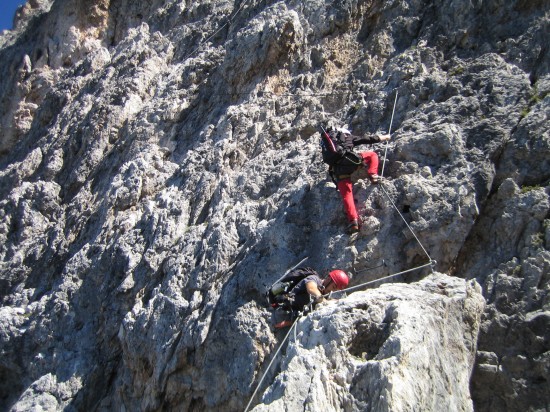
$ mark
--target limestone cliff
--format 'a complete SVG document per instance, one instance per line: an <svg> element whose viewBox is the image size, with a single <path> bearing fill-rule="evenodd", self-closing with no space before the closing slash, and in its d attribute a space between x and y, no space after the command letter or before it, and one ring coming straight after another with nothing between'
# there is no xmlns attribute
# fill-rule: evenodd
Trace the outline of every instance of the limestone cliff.
<svg viewBox="0 0 550 412"><path fill-rule="evenodd" d="M236 411L245 408L265 371L266 377L251 405L255 410L438 411L548 410L550 357L550 146L549 3L542 0L340 0L330 1L48 0L31 0L16 13L14 30L0 34L0 410L143 410ZM436 261L435 266L406 273L393 284L351 293L299 319L271 369L266 367L286 334L272 329L274 315L263 301L264 289L306 255L308 264L322 273L335 266L354 274L352 286ZM374 147L381 157L386 153L382 186L372 186L360 171L354 176L356 201L364 224L356 240L347 235L341 201L320 159L319 124L345 125L357 134L388 131L397 94L391 143Z"/></svg>

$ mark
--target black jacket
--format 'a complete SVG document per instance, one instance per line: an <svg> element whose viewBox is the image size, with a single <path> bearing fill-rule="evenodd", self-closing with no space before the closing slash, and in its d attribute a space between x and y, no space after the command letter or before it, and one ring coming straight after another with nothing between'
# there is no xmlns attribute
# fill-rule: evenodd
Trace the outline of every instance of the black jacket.
<svg viewBox="0 0 550 412"><path fill-rule="evenodd" d="M378 135L366 135L362 137L349 134L340 133L339 139L344 147L349 150L352 150L356 146L363 144L368 144L379 143L380 139Z"/></svg>
<svg viewBox="0 0 550 412"><path fill-rule="evenodd" d="M332 165L328 170L332 180L336 183L339 179L347 178L361 165L363 161L361 156L353 152L353 148L358 145L376 143L380 142L379 136L375 135L366 135L362 137L338 132L332 132L331 136L335 136L333 133L338 133L335 135L339 145L345 149L346 153L348 153L332 164Z"/></svg>

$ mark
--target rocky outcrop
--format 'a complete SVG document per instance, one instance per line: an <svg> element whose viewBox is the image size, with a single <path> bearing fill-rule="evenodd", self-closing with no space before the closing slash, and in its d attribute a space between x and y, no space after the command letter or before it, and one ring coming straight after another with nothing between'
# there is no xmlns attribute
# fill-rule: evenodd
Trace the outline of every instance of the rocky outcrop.
<svg viewBox="0 0 550 412"><path fill-rule="evenodd" d="M329 302L306 318L297 322L280 367L281 371L262 397L262 403L253 411L286 410L340 410L407 411L412 409L457 411L473 409L468 387L475 351L480 319L484 304L479 285L441 275L434 275L414 285L384 285L374 291L354 293L342 300Z"/></svg>
<svg viewBox="0 0 550 412"><path fill-rule="evenodd" d="M291 343L266 385L270 389L251 406L261 410L273 405L325 406L342 410L419 408L436 411L437 402L457 410L474 409L542 410L548 406L548 309L550 140L548 123L550 79L548 45L549 6L543 1L375 1L309 1L243 2L31 0L19 13L14 30L0 35L0 409L15 410L243 410L281 337L274 329L263 298L264 289L302 258L322 273L335 266L354 274L352 286L435 261L435 271L453 276L421 281L431 269L408 272L401 284L351 296L316 311L299 322L299 338ZM388 131L398 93L382 187L371 186L358 171L354 193L364 226L355 240L346 235L341 202L320 158L318 126L325 123L350 126L356 134ZM416 323L426 327L426 351L414 347ZM478 281L487 305L478 321L480 304L473 281ZM452 373L452 393L438 381ZM388 393L384 399L370 398L368 390ZM314 380L286 385L305 373ZM323 360L326 353L344 367ZM430 387L424 398L413 392ZM307 366L322 359L317 370ZM415 373L428 367L428 377Z"/></svg>

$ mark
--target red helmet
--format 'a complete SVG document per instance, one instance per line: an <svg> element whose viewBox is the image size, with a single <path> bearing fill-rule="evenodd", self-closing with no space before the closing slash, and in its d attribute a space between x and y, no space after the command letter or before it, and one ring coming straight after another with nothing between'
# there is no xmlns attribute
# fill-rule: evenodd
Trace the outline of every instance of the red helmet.
<svg viewBox="0 0 550 412"><path fill-rule="evenodd" d="M329 275L332 280L336 285L339 290L343 289L347 286L349 282L349 278L345 272L341 270L337 269L336 270L332 270L329 274Z"/></svg>

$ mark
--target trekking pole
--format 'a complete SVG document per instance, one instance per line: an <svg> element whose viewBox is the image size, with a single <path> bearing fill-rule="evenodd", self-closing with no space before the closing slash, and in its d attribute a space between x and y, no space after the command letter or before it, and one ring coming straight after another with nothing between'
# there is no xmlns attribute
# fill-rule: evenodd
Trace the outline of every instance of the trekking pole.
<svg viewBox="0 0 550 412"><path fill-rule="evenodd" d="M283 277L290 272L295 269L299 266L309 258L307 255L305 258L304 258L294 266L286 271Z"/></svg>
<svg viewBox="0 0 550 412"><path fill-rule="evenodd" d="M299 266L309 258L307 255L305 258L304 258L299 262L295 265L289 269L276 281L272 284L274 285L280 281L282 279L290 272L295 269Z"/></svg>
<svg viewBox="0 0 550 412"><path fill-rule="evenodd" d="M398 97L398 92L396 89L396 92L392 114L388 133L391 137L391 131L395 110ZM383 168L382 166L381 177L385 176L384 175L384 170L386 161L388 145L389 145L389 139L386 143L384 155Z"/></svg>

